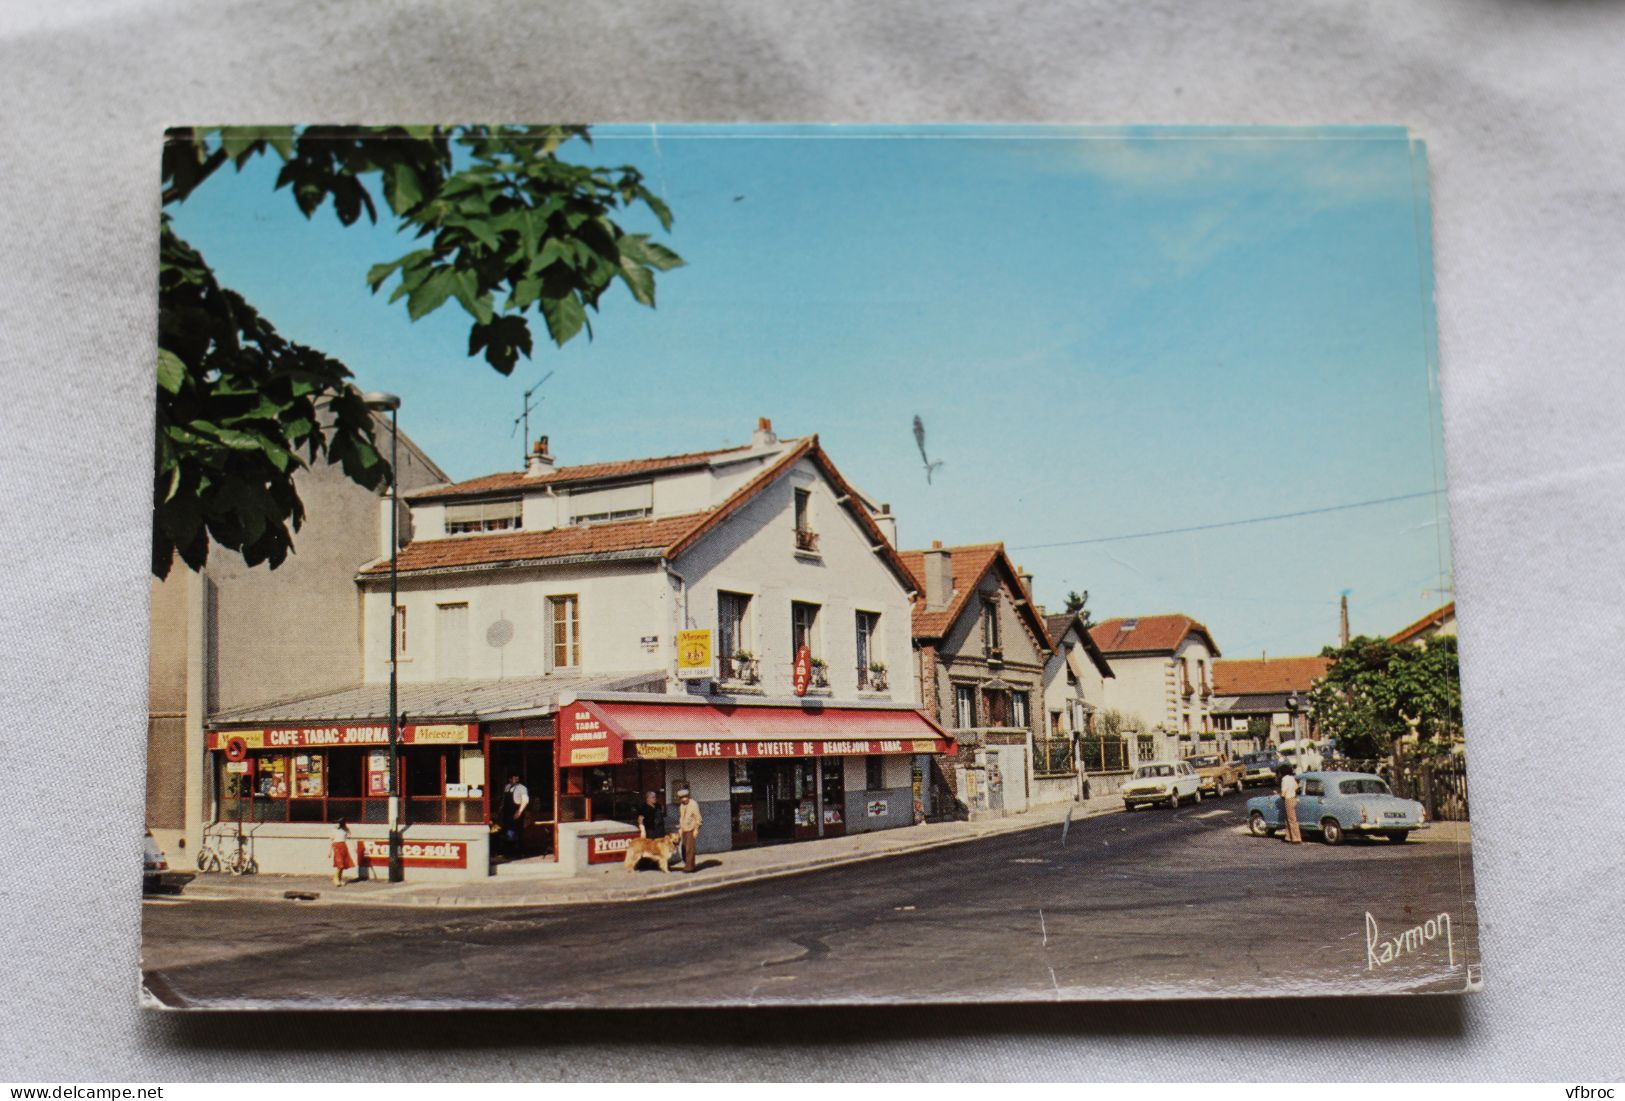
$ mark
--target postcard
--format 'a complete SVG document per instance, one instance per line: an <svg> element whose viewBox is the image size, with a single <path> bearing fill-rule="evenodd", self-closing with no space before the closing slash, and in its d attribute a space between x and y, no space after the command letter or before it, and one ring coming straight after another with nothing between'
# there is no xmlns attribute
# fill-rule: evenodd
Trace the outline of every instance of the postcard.
<svg viewBox="0 0 1625 1101"><path fill-rule="evenodd" d="M1404 127L1230 128L408 125L173 128L162 150L142 993L147 1005L174 1009L729 1006L1451 993L1481 985L1435 333L1426 150Z"/></svg>

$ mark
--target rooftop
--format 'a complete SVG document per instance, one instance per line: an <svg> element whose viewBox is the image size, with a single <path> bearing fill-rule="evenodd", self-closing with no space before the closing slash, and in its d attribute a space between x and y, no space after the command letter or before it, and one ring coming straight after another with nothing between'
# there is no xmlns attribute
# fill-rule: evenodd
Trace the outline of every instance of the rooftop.
<svg viewBox="0 0 1625 1101"><path fill-rule="evenodd" d="M1192 632L1201 636L1215 659L1220 652L1209 631L1203 624L1184 614L1171 614L1109 619L1091 628L1092 637L1109 659L1112 655L1174 653Z"/></svg>
<svg viewBox="0 0 1625 1101"><path fill-rule="evenodd" d="M1213 688L1217 695L1244 695L1266 693L1308 692L1315 681L1324 677L1330 665L1330 659L1316 656L1216 661L1213 666Z"/></svg>
<svg viewBox="0 0 1625 1101"><path fill-rule="evenodd" d="M719 458L744 455L757 449L752 444L734 447L666 456L612 461L558 468L534 475L521 471L506 471L447 485L433 487L410 494L408 500L414 502L453 497L473 496L538 487L557 487L562 484L613 479L706 466ZM796 441L784 441L793 445Z"/></svg>

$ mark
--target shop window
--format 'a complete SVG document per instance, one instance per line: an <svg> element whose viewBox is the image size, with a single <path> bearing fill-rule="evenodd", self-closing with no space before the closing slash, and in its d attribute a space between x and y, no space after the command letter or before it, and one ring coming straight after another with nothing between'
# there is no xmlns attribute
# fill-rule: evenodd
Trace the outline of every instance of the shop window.
<svg viewBox="0 0 1625 1101"><path fill-rule="evenodd" d="M955 726L964 730L977 726L976 705L976 689L969 685L955 685Z"/></svg>
<svg viewBox="0 0 1625 1101"><path fill-rule="evenodd" d="M552 657L552 668L557 669L574 668L580 666L580 632L579 597L574 594L550 597Z"/></svg>
<svg viewBox="0 0 1625 1101"><path fill-rule="evenodd" d="M600 766L584 770L584 785L592 820L610 820L636 825L638 808L642 805L645 792L653 790L662 802L666 796L665 762L633 760L612 766Z"/></svg>
<svg viewBox="0 0 1625 1101"><path fill-rule="evenodd" d="M878 755L870 755L865 758L866 789L870 791L882 790L886 788L884 767L885 757Z"/></svg>

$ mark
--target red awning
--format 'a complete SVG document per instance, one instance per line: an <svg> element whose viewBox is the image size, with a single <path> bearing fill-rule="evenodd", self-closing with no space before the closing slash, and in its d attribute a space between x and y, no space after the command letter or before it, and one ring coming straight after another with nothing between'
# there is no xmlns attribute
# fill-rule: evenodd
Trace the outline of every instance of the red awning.
<svg viewBox="0 0 1625 1101"><path fill-rule="evenodd" d="M945 753L954 752L954 740L937 724L918 710L816 706L735 706L712 703L691 704L606 701L578 701L561 708L558 715L559 762L563 767L619 763L626 759L708 759Z"/></svg>

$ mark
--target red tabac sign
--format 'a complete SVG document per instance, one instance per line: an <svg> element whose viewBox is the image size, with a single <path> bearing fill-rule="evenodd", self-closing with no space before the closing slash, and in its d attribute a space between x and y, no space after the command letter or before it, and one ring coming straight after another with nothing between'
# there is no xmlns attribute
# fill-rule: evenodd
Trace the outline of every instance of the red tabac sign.
<svg viewBox="0 0 1625 1101"><path fill-rule="evenodd" d="M811 659L808 646L804 645L798 649L793 666L793 688L795 695L799 697L805 695L811 683Z"/></svg>
<svg viewBox="0 0 1625 1101"><path fill-rule="evenodd" d="M229 753L240 743L242 753L252 750L388 745L390 724L377 724L335 724L315 726L292 726L243 730L211 731L208 736L208 748L212 750L226 749ZM478 725L468 723L411 723L401 726L401 741L406 744L468 744L478 742Z"/></svg>
<svg viewBox="0 0 1625 1101"><path fill-rule="evenodd" d="M567 767L618 764L623 760L622 739L604 720L582 703L576 702L561 708L558 715L557 727L559 742L558 754L559 765Z"/></svg>

